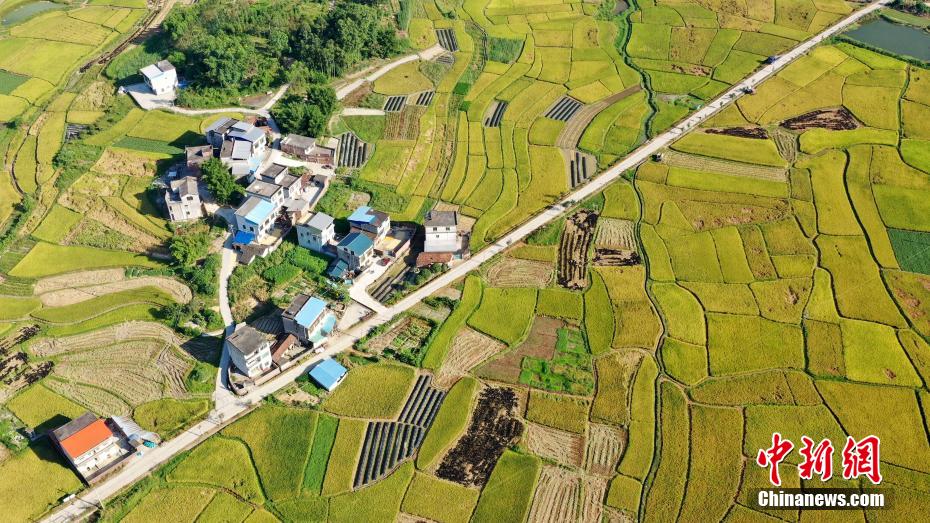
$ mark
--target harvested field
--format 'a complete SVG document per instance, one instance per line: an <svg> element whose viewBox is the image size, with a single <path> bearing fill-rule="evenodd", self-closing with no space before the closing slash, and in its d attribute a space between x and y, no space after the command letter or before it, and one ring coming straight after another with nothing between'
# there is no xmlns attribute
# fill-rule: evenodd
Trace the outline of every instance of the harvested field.
<svg viewBox="0 0 930 523"><path fill-rule="evenodd" d="M632 221L613 218L600 218L598 222L596 236L594 242L596 247L614 247L622 250L637 251L637 246L634 233L635 225Z"/></svg>
<svg viewBox="0 0 930 523"><path fill-rule="evenodd" d="M56 379L48 379L43 383L52 390L70 399L87 407L94 412L102 416L122 416L131 415L132 409L127 403L117 396L100 388L73 382L67 382Z"/></svg>
<svg viewBox="0 0 930 523"><path fill-rule="evenodd" d="M116 268L112 269L105 269L77 272L43 278L39 279L35 284L34 289L35 294L38 295L57 290L104 284L125 279L125 270L121 268Z"/></svg>
<svg viewBox="0 0 930 523"><path fill-rule="evenodd" d="M584 468L589 473L607 477L613 476L618 462L626 445L626 435L623 430L611 426L591 423L588 427L588 436L584 462Z"/></svg>
<svg viewBox="0 0 930 523"><path fill-rule="evenodd" d="M518 400L514 391L508 388L488 387L481 393L466 433L443 459L438 468L436 476L467 486L484 487L495 465L505 449L515 443L521 434L523 427L518 418Z"/></svg>
<svg viewBox="0 0 930 523"><path fill-rule="evenodd" d="M555 466L544 465L540 474L528 521L532 523L551 523L574 522L578 520L578 504L581 487L580 477L576 474Z"/></svg>
<svg viewBox="0 0 930 523"><path fill-rule="evenodd" d="M150 176L156 175L156 162L151 158L125 150L111 149L107 148L93 167L94 172L109 175Z"/></svg>
<svg viewBox="0 0 930 523"><path fill-rule="evenodd" d="M483 366L477 373L480 377L513 383L518 383L524 358L530 357L549 360L554 356L558 329L566 325L562 320L538 315L534 320L529 334L524 342L514 350L495 358Z"/></svg>
<svg viewBox="0 0 930 523"><path fill-rule="evenodd" d="M769 138L768 132L764 128L758 127L731 127L729 128L713 128L705 129L705 132L709 134L715 134L753 139L760 139L764 140Z"/></svg>
<svg viewBox="0 0 930 523"><path fill-rule="evenodd" d="M602 515L604 511L603 501L605 497L608 485L608 478L584 476L582 479L582 490L580 506L580 521L602 521Z"/></svg>
<svg viewBox="0 0 930 523"><path fill-rule="evenodd" d="M666 164L672 167L679 167L701 172L709 172L784 182L787 181L787 172L784 168L736 162L669 150L663 153L662 163Z"/></svg>
<svg viewBox="0 0 930 523"><path fill-rule="evenodd" d="M161 341L149 340L133 340L80 352L70 353L60 359L54 370L54 374L64 379L103 388L114 393L132 406L162 398L166 395L174 397L186 397L185 378L192 366L192 360L181 357L177 349Z"/></svg>
<svg viewBox="0 0 930 523"><path fill-rule="evenodd" d="M780 127L772 131L772 136L776 144L779 154L789 162L793 163L797 160L798 148L798 141L796 135L787 131Z"/></svg>
<svg viewBox="0 0 930 523"><path fill-rule="evenodd" d="M191 300L192 294L189 288L179 281L172 278L162 277L142 277L108 283L77 288L62 289L38 295L43 305L47 307L56 307L70 305L104 295L148 286L157 288L169 293L174 300L179 303L186 303Z"/></svg>
<svg viewBox="0 0 930 523"><path fill-rule="evenodd" d="M180 345L181 341L171 329L164 325L152 322L127 322L84 334L59 338L50 338L42 339L30 346L31 353L41 357L48 357L95 348L128 340L139 339L154 339L168 344Z"/></svg>
<svg viewBox="0 0 930 523"><path fill-rule="evenodd" d="M451 386L458 378L467 374L473 368L492 356L506 349L505 344L493 338L468 327L463 327L453 340L448 354L436 377L436 384L441 387Z"/></svg>
<svg viewBox="0 0 930 523"><path fill-rule="evenodd" d="M552 279L552 268L550 263L505 257L495 264L488 270L486 279L491 286L498 287L527 287L542 288L548 286Z"/></svg>
<svg viewBox="0 0 930 523"><path fill-rule="evenodd" d="M558 281L559 285L572 290L581 290L587 286L587 271L588 253L598 219L597 213L586 210L577 212L566 220L559 251Z"/></svg>
<svg viewBox="0 0 930 523"><path fill-rule="evenodd" d="M859 128L861 124L847 108L842 107L834 109L821 109L809 112L783 121L780 125L787 129L797 131L803 131L809 129L820 128L834 130L851 130Z"/></svg>
<svg viewBox="0 0 930 523"><path fill-rule="evenodd" d="M533 423L528 423L525 436L525 444L532 453L541 457L553 460L561 464L576 468L582 465L585 444L583 435L560 430Z"/></svg>
<svg viewBox="0 0 930 523"><path fill-rule="evenodd" d="M593 263L597 266L606 266L621 267L625 266L638 265L641 261L638 253L632 251L603 248L596 248Z"/></svg>

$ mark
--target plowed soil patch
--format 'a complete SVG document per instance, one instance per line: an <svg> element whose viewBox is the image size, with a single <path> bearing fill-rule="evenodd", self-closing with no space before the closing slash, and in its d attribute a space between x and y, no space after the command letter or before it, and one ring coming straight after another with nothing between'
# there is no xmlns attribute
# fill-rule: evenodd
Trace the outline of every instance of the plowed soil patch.
<svg viewBox="0 0 930 523"><path fill-rule="evenodd" d="M555 346L558 336L557 331L566 324L561 320L543 316L539 316L534 319L533 325L527 338L522 344L512 351L496 358L484 365L478 372L479 377L512 383L518 383L524 357L534 357L547 360L551 360L555 353Z"/></svg>
<svg viewBox="0 0 930 523"><path fill-rule="evenodd" d="M550 263L505 257L488 270L487 279L492 286L499 287L533 287L540 288L548 286L552 279L552 267Z"/></svg>
<svg viewBox="0 0 930 523"><path fill-rule="evenodd" d="M823 128L833 130L852 130L860 127L860 123L850 111L844 107L836 109L822 109L809 112L793 118L788 119L782 122L781 126L790 130L801 131L814 128Z"/></svg>

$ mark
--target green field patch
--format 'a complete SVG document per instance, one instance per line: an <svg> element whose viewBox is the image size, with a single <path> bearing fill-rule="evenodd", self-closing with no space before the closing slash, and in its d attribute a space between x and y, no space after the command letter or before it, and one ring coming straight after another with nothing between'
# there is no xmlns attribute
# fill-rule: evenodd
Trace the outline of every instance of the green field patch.
<svg viewBox="0 0 930 523"><path fill-rule="evenodd" d="M197 486L173 486L155 490L148 494L120 521L128 523L144 523L165 518L166 514L170 514L173 520L180 522L194 521L211 501L216 491L214 489Z"/></svg>
<svg viewBox="0 0 930 523"><path fill-rule="evenodd" d="M682 504L680 518L685 521L706 520L721 520L730 507L731 501L737 492L742 465L741 453L743 434L743 419L739 410L715 407L691 406L691 444L692 452L688 474L688 488Z"/></svg>
<svg viewBox="0 0 930 523"><path fill-rule="evenodd" d="M900 153L904 161L911 166L916 168L926 173L930 173L930 141L911 140L903 139L900 145Z"/></svg>
<svg viewBox="0 0 930 523"><path fill-rule="evenodd" d="M210 409L210 402L204 399L182 400L171 398L165 398L144 403L136 407L133 412L133 419L143 428L157 433L164 439L168 439L177 434L194 420L198 420L204 417Z"/></svg>
<svg viewBox="0 0 930 523"><path fill-rule="evenodd" d="M558 429L576 433L583 433L587 427L588 413L590 406L589 401L579 398L542 392L534 389L530 393L526 416L528 420Z"/></svg>
<svg viewBox="0 0 930 523"><path fill-rule="evenodd" d="M594 389L594 381L592 360L583 335L580 331L572 328L563 327L557 329L554 353L550 359L528 356L523 357L518 382L532 387L557 392L563 392L581 395L591 395Z"/></svg>
<svg viewBox="0 0 930 523"><path fill-rule="evenodd" d="M222 431L224 435L240 439L248 446L266 496L272 499L282 499L297 494L301 489L305 466L317 418L316 413L294 408L270 407L257 410Z"/></svg>
<svg viewBox="0 0 930 523"><path fill-rule="evenodd" d="M417 472L414 477L404 497L401 510L406 513L426 518L441 523L467 523L478 500L478 491L444 480L432 476Z"/></svg>
<svg viewBox="0 0 930 523"><path fill-rule="evenodd" d="M927 255L930 250L930 233L905 230L890 229L888 233L898 262L901 268L906 271L930 275L930 259Z"/></svg>
<svg viewBox="0 0 930 523"><path fill-rule="evenodd" d="M685 342L672 338L665 338L662 344L661 351L662 360L669 375L681 382L692 385L708 376L708 358L707 351L704 346Z"/></svg>
<svg viewBox="0 0 930 523"><path fill-rule="evenodd" d="M684 288L674 284L657 283L652 286L652 290L658 305L662 311L665 319L665 323L669 336L686 342L703 345L706 340L705 334L704 313L698 300Z"/></svg>
<svg viewBox="0 0 930 523"><path fill-rule="evenodd" d="M582 294L561 289L554 289L548 288L539 290L536 310L536 314L566 319L582 320L584 315L584 298Z"/></svg>
<svg viewBox="0 0 930 523"><path fill-rule="evenodd" d="M875 200L882 219L888 227L900 229L908 229L918 231L930 232L930 202L926 196L926 189L914 189L885 185L874 185L873 189Z"/></svg>
<svg viewBox="0 0 930 523"><path fill-rule="evenodd" d="M28 426L39 432L56 428L78 417L86 412L85 408L50 390L41 384L36 384L19 393L6 403L6 407L18 418Z"/></svg>
<svg viewBox="0 0 930 523"><path fill-rule="evenodd" d="M96 24L82 21L72 17L64 12L55 12L38 16L24 23L14 26L10 31L11 36L38 38L93 46L101 44L111 33L108 29Z"/></svg>
<svg viewBox="0 0 930 523"><path fill-rule="evenodd" d="M335 440L339 423L338 418L323 414L318 417L309 457L304 471L303 484L303 490L316 495L321 493L330 456Z"/></svg>
<svg viewBox="0 0 930 523"><path fill-rule="evenodd" d="M897 145L898 139L898 133L894 131L864 127L855 130L843 131L836 131L817 128L806 131L800 136L800 147L803 152L810 154L816 154L829 148L842 149L861 144Z"/></svg>
<svg viewBox="0 0 930 523"><path fill-rule="evenodd" d="M422 470L429 470L443 453L464 431L468 422L469 415L478 383L474 378L464 377L453 386L445 398L419 450L416 460L417 467Z"/></svg>
<svg viewBox="0 0 930 523"><path fill-rule="evenodd" d="M378 93L390 96L393 95L406 95L421 91L433 89L433 84L419 69L420 62L416 60L395 67L374 81L373 90Z"/></svg>
<svg viewBox="0 0 930 523"><path fill-rule="evenodd" d="M23 318L42 306L41 302L38 299L30 297L20 297L0 296L0 320L13 320Z"/></svg>
<svg viewBox="0 0 930 523"><path fill-rule="evenodd" d="M761 370L779 368L804 368L804 342L801 329L795 326L771 321L758 317L712 313L708 315L708 349L711 375L723 375L754 370Z"/></svg>
<svg viewBox="0 0 930 523"><path fill-rule="evenodd" d="M855 320L844 320L841 322L846 372L849 379L863 382L920 387L921 381L902 346L899 342L894 329L885 325Z"/></svg>
<svg viewBox="0 0 930 523"><path fill-rule="evenodd" d="M673 149L700 155L733 160L748 163L781 167L785 166L785 162L778 153L775 143L770 140L760 140L729 136L703 133L691 133L675 143Z"/></svg>
<svg viewBox="0 0 930 523"><path fill-rule="evenodd" d="M264 499L256 472L253 466L248 449L244 444L236 440L218 437L208 439L193 450L168 474L167 479L172 482L207 484L231 490L246 500L253 502L261 503Z"/></svg>
<svg viewBox="0 0 930 523"><path fill-rule="evenodd" d="M152 154L154 158L161 159L181 154L184 149L164 142L143 138L126 136L114 142L113 146L118 148Z"/></svg>
<svg viewBox="0 0 930 523"><path fill-rule="evenodd" d="M737 50L730 51L725 60L716 67L713 74L714 79L730 84L735 84L755 71L766 57L761 55Z"/></svg>
<svg viewBox="0 0 930 523"><path fill-rule="evenodd" d="M200 130L200 119L157 110L146 112L142 119L127 133L128 136L161 142L171 142L198 143L203 139Z"/></svg>
<svg viewBox="0 0 930 523"><path fill-rule="evenodd" d="M800 446L801 436L807 436L816 442L826 439L836 442L846 440L843 431L828 408L822 405L814 406L747 406L746 411L746 433L743 452L748 456L756 455L760 449L770 448L773 433L778 432L785 438ZM802 458L798 452L792 452L785 458L788 463L798 464Z"/></svg>
<svg viewBox="0 0 930 523"><path fill-rule="evenodd" d="M772 370L728 377L710 378L691 389L691 395L695 401L706 404L727 406L762 405L819 405L821 401L811 379L801 371L792 371Z"/></svg>
<svg viewBox="0 0 930 523"><path fill-rule="evenodd" d="M852 236L830 236L820 235L815 242L821 254L821 265L828 270L833 278L833 287L839 311L844 317L882 323L888 325L904 327L905 323L883 284L878 268L873 259L864 238Z"/></svg>
<svg viewBox="0 0 930 523"><path fill-rule="evenodd" d="M157 287L149 286L103 295L70 305L58 307L45 308L32 314L35 318L54 323L77 323L100 315L123 306L140 303L147 303L159 306L166 306L176 302L171 295Z"/></svg>
<svg viewBox="0 0 930 523"><path fill-rule="evenodd" d="M355 419L340 419L336 436L329 459L321 494L328 496L352 490L356 465L367 426L367 422Z"/></svg>
<svg viewBox="0 0 930 523"><path fill-rule="evenodd" d="M605 502L606 506L624 510L628 512L634 513L639 509L642 490L642 484L639 480L621 474L615 476L610 483Z"/></svg>
<svg viewBox="0 0 930 523"><path fill-rule="evenodd" d="M398 415L413 384L416 372L412 367L393 364L379 364L356 367L348 374L344 381L322 405L325 410L337 415L365 418L393 419ZM371 387L371 383L378 383L379 387Z"/></svg>
<svg viewBox="0 0 930 523"><path fill-rule="evenodd" d="M897 106L900 94L900 88L892 88L846 84L843 89L843 95L844 105L860 120L867 126L883 129L889 129L897 131L899 126Z"/></svg>
<svg viewBox="0 0 930 523"><path fill-rule="evenodd" d="M481 279L475 276L468 276L465 281L462 297L450 316L446 320L437 330L426 349L422 365L426 368L436 370L442 366L452 341L469 316L476 310L481 301L482 293L482 284Z"/></svg>
<svg viewBox="0 0 930 523"><path fill-rule="evenodd" d="M858 439L871 434L879 437L882 441L882 461L925 472L930 472L930 451L916 396L912 390L905 388L847 383L829 380L816 382L817 388L847 433ZM894 420L894 424L889 424L889 420Z"/></svg>
<svg viewBox="0 0 930 523"><path fill-rule="evenodd" d="M671 28L664 25L634 24L632 28L632 32L626 49L630 56L644 58L648 58L662 60L668 59L671 39Z"/></svg>
<svg viewBox="0 0 930 523"><path fill-rule="evenodd" d="M904 137L915 139L930 140L930 110L930 106L905 100L901 102L901 107L903 123Z"/></svg>
<svg viewBox="0 0 930 523"><path fill-rule="evenodd" d="M400 509L403 498L414 474L414 467L412 463L406 462L384 479L362 489L337 496L331 500L328 521L337 522L357 522L360 514L364 514L364 518L369 521L382 521L387 522L394 521Z"/></svg>
<svg viewBox="0 0 930 523"><path fill-rule="evenodd" d="M144 256L127 252L113 251L77 246L59 246L43 242L39 242L10 272L11 276L34 278L75 271L116 266L134 266L158 268L160 264Z"/></svg>
<svg viewBox="0 0 930 523"><path fill-rule="evenodd" d="M494 521L504 523L518 523L524 521L527 517L541 467L540 460L534 456L519 454L507 449L500 457L480 495L472 520L477 521Z"/></svg>
<svg viewBox="0 0 930 523"><path fill-rule="evenodd" d="M0 95L8 95L12 93L20 86L30 79L29 77L0 70Z"/></svg>
<svg viewBox="0 0 930 523"><path fill-rule="evenodd" d="M650 468L653 458L655 443L655 419L656 379L658 375L658 368L656 362L650 357L644 357L636 375L632 388L630 413L631 421L628 428L628 445L625 451L618 470L622 474L639 479L645 478Z"/></svg>
<svg viewBox="0 0 930 523"><path fill-rule="evenodd" d="M536 301L536 290L523 288L486 288L482 295L480 306L468 319L468 325L508 344L513 345L523 337L529 327L535 311ZM507 323L499 320L504 317L508 318Z"/></svg>

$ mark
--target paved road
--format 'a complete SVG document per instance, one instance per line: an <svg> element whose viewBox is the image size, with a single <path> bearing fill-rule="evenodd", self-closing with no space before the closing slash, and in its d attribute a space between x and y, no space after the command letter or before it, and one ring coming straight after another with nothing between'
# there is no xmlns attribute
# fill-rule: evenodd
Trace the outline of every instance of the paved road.
<svg viewBox="0 0 930 523"><path fill-rule="evenodd" d="M348 348L373 327L387 322L396 315L409 309L436 291L462 277L511 245L560 216L571 203L584 199L600 191L628 170L638 165L679 138L687 131L709 118L740 97L744 88L753 87L837 32L879 8L891 0L881 0L851 15L789 52L740 83L681 123L645 144L590 182L571 193L560 201L472 257L367 321L356 325L347 332L339 333L330 340L324 353L314 356L253 390L247 395L217 406L208 419L196 425L175 438L137 458L115 474L82 494L80 498L62 507L60 511L45 520L52 522L71 521L140 479L177 454L193 446L249 410L256 402L293 382L308 366Z"/></svg>
<svg viewBox="0 0 930 523"><path fill-rule="evenodd" d="M385 74L391 70L405 63L420 59L425 60L429 60L445 52L443 48L437 44L425 50L398 58L387 64L378 68L373 72L352 81L336 89L337 99L341 100L360 86L367 82L372 82Z"/></svg>

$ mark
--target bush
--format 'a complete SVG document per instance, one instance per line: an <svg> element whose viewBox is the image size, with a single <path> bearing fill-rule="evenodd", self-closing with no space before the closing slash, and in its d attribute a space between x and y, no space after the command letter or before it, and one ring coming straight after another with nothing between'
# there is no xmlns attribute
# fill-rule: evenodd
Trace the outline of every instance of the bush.
<svg viewBox="0 0 930 523"><path fill-rule="evenodd" d="M202 164L202 176L208 187L218 202L222 204L227 204L236 203L244 192L243 188L237 184L229 169L218 158L211 158Z"/></svg>
<svg viewBox="0 0 930 523"><path fill-rule="evenodd" d="M79 142L66 142L56 154L53 160L53 167L61 172L55 183L55 187L61 190L66 189L95 164L103 153L103 148Z"/></svg>
<svg viewBox="0 0 930 523"><path fill-rule="evenodd" d="M328 258L302 247L296 247L289 253L288 260L295 266L313 275L318 275L323 273L328 265Z"/></svg>
<svg viewBox="0 0 930 523"><path fill-rule="evenodd" d="M301 271L297 266L287 262L282 264L269 267L262 272L262 277L270 282L276 287L289 282L298 276Z"/></svg>

